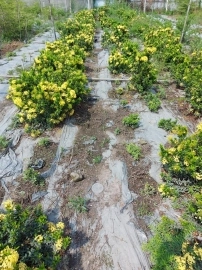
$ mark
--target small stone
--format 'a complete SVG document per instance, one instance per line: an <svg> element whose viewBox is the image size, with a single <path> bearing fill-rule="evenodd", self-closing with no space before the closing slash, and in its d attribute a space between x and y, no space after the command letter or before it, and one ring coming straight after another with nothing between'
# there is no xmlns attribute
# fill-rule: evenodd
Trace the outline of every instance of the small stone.
<svg viewBox="0 0 202 270"><path fill-rule="evenodd" d="M87 140L82 143L85 145L91 145L95 143L95 139L89 139L91 140Z"/></svg>
<svg viewBox="0 0 202 270"><path fill-rule="evenodd" d="M146 145L148 143L144 140L142 138L139 142L140 145Z"/></svg>
<svg viewBox="0 0 202 270"><path fill-rule="evenodd" d="M93 193L97 195L101 193L104 189L103 185L99 183L95 183L94 185L93 183L92 189Z"/></svg>
<svg viewBox="0 0 202 270"><path fill-rule="evenodd" d="M45 163L45 161L41 159L37 159L34 163L30 165L31 168L36 169L40 169L44 167Z"/></svg>
<svg viewBox="0 0 202 270"><path fill-rule="evenodd" d="M106 127L112 127L114 125L114 121L112 120L110 120L110 121L106 123Z"/></svg>
<svg viewBox="0 0 202 270"><path fill-rule="evenodd" d="M84 179L84 175L81 174L76 172L72 172L70 173L71 181L74 182L78 182L83 180Z"/></svg>

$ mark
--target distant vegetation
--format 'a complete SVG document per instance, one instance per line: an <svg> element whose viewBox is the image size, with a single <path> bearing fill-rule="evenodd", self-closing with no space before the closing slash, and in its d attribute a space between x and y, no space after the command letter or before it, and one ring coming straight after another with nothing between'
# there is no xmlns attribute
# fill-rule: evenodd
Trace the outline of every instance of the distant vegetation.
<svg viewBox="0 0 202 270"><path fill-rule="evenodd" d="M50 11L49 7L41 8L39 1L36 1L29 5L24 2L25 1L19 0L1 0L0 5L0 41L5 41L18 40L22 41L27 40L34 35L40 32L45 30L47 27L47 21L50 20ZM52 8L52 14L54 19L56 20L66 17L66 12L62 9Z"/></svg>

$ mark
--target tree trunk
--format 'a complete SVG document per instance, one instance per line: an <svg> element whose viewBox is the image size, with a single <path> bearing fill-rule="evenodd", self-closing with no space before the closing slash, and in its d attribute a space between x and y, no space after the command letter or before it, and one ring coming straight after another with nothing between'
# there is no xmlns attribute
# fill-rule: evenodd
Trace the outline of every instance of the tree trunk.
<svg viewBox="0 0 202 270"><path fill-rule="evenodd" d="M147 0L144 0L143 5L143 12L146 13L146 10Z"/></svg>
<svg viewBox="0 0 202 270"><path fill-rule="evenodd" d="M166 0L165 7L166 13L168 10L168 4L169 0Z"/></svg>

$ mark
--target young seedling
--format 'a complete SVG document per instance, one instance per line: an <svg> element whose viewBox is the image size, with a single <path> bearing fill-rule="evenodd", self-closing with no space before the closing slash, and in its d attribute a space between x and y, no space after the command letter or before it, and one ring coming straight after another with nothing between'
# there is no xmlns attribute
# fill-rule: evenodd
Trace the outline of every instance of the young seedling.
<svg viewBox="0 0 202 270"><path fill-rule="evenodd" d="M134 159L135 160L139 160L139 159L141 156L141 148L138 146L132 143L130 143L126 145L126 150Z"/></svg>
<svg viewBox="0 0 202 270"><path fill-rule="evenodd" d="M149 196L148 195L150 195L150 196L156 194L156 190L155 187L147 182L146 182L143 189L141 190L141 194Z"/></svg>
<svg viewBox="0 0 202 270"><path fill-rule="evenodd" d="M116 128L114 132L116 134L114 135L119 135L121 132L122 131L118 128Z"/></svg>
<svg viewBox="0 0 202 270"><path fill-rule="evenodd" d="M92 160L94 164L97 164L101 162L102 158L102 156L95 156L97 157L93 158L93 160Z"/></svg>
<svg viewBox="0 0 202 270"><path fill-rule="evenodd" d="M161 119L158 123L158 127L163 129L167 131L171 131L176 124L177 124L177 120L173 121L172 119Z"/></svg>
<svg viewBox="0 0 202 270"><path fill-rule="evenodd" d="M5 136L0 136L0 150L3 149L5 149L8 145L8 141Z"/></svg>
<svg viewBox="0 0 202 270"><path fill-rule="evenodd" d="M23 180L32 182L33 184L38 185L43 185L44 183L44 178L41 177L39 172L35 171L33 168L29 168L25 170L23 174Z"/></svg>
<svg viewBox="0 0 202 270"><path fill-rule="evenodd" d="M123 107L124 106L128 104L128 101L126 100L121 100L120 103Z"/></svg>
<svg viewBox="0 0 202 270"><path fill-rule="evenodd" d="M138 127L139 127L140 118L138 114L131 114L128 116L123 118L122 123L127 126L132 127L134 129Z"/></svg>
<svg viewBox="0 0 202 270"><path fill-rule="evenodd" d="M101 147L105 147L106 145L110 143L110 138L104 138L101 144Z"/></svg>
<svg viewBox="0 0 202 270"><path fill-rule="evenodd" d="M38 143L39 146L43 146L46 147L50 145L50 140L51 139L47 138L43 137L45 138L41 138Z"/></svg>
<svg viewBox="0 0 202 270"><path fill-rule="evenodd" d="M161 105L161 102L157 95L149 93L149 94L146 95L145 98L147 105L150 111L154 112L158 112L159 109Z"/></svg>
<svg viewBox="0 0 202 270"><path fill-rule="evenodd" d="M118 95L123 95L124 91L124 89L120 87L119 88L115 90Z"/></svg>
<svg viewBox="0 0 202 270"><path fill-rule="evenodd" d="M79 196L76 197L75 195L75 197L70 199L68 204L69 208L73 209L74 210L79 213L84 213L88 211L87 205L85 204L87 204L87 200L83 197Z"/></svg>

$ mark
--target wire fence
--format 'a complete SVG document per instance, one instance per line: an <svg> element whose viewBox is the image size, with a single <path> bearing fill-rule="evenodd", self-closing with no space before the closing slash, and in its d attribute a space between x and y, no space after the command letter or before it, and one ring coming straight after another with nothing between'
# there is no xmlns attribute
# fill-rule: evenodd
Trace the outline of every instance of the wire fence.
<svg viewBox="0 0 202 270"><path fill-rule="evenodd" d="M72 11L77 11L81 9L88 8L90 8L89 9L93 7L93 0L50 0L50 3L53 7L57 8L61 8L71 12ZM49 5L49 0L38 0L40 4L41 8L45 7ZM28 1L30 0L26 0Z"/></svg>

